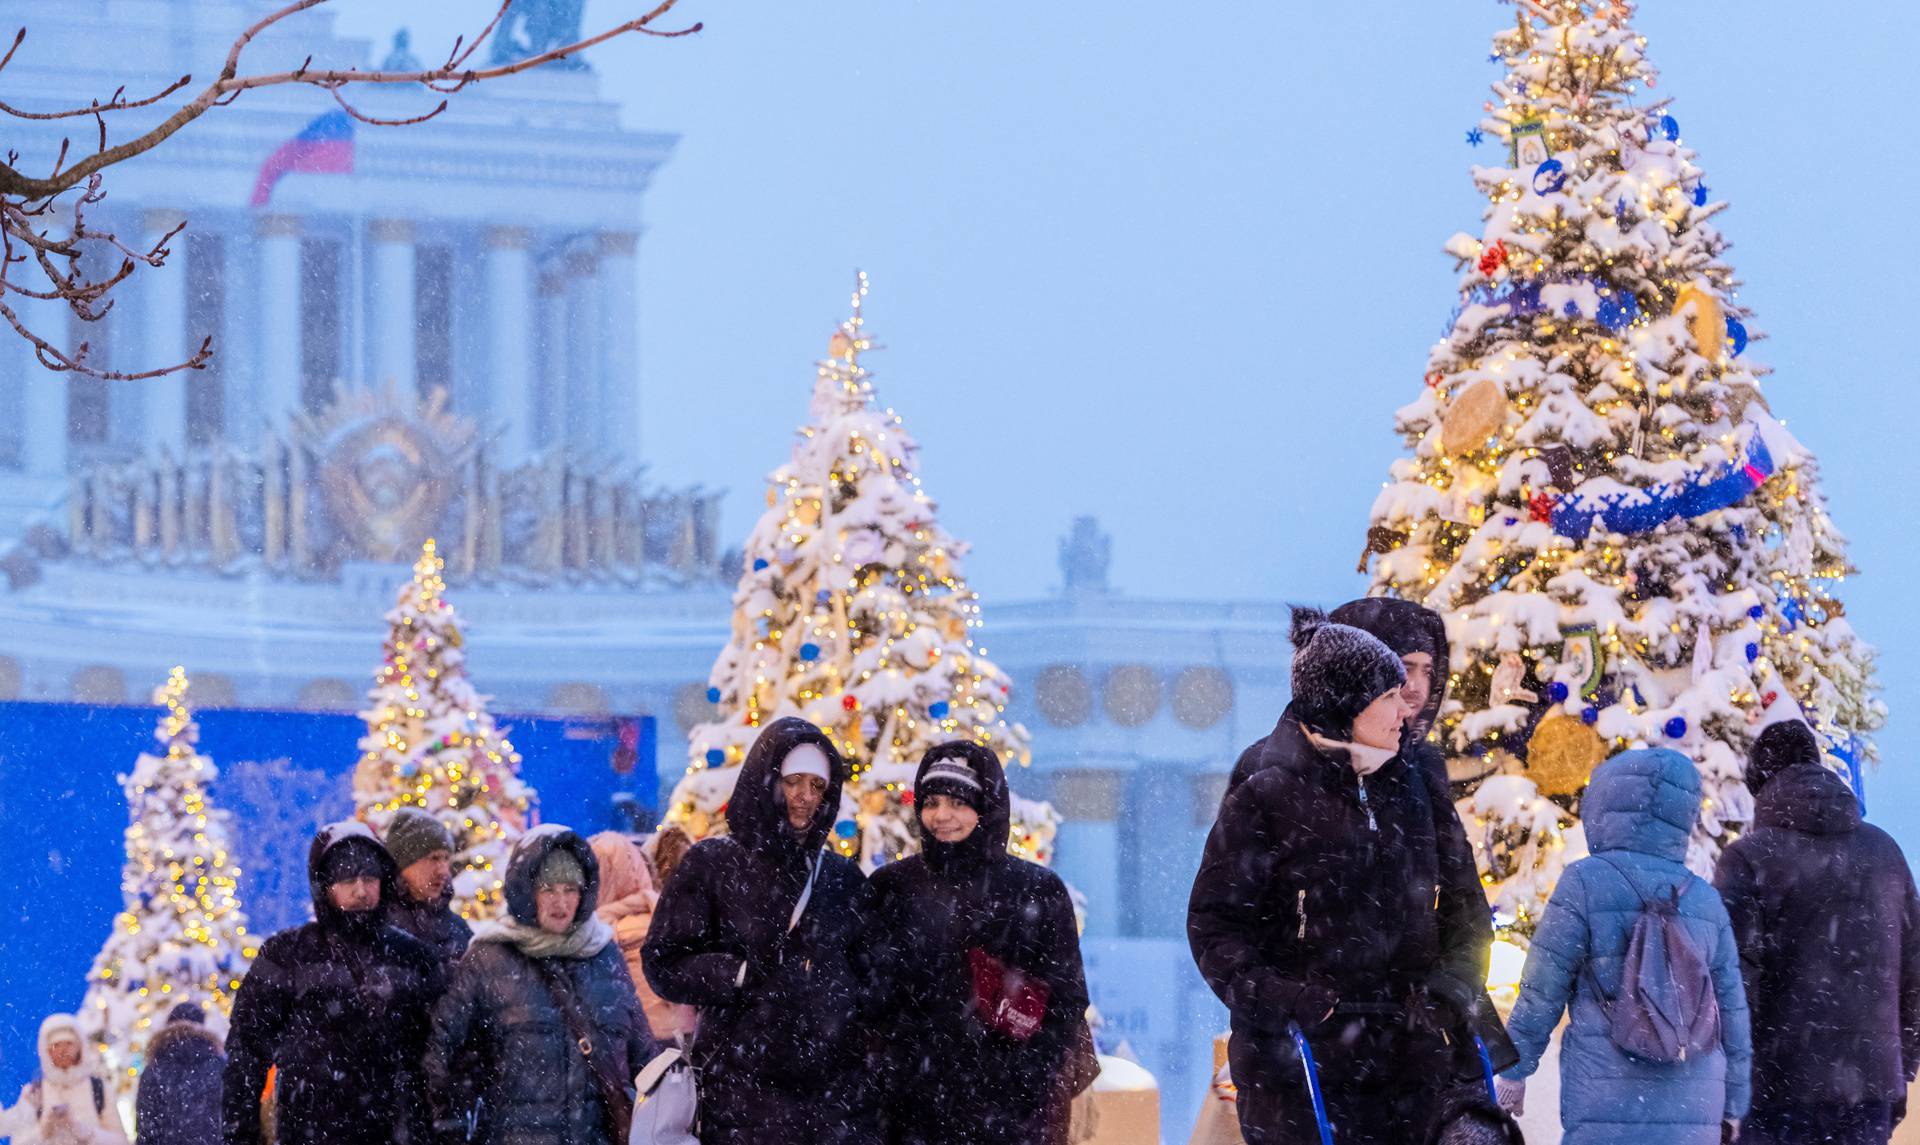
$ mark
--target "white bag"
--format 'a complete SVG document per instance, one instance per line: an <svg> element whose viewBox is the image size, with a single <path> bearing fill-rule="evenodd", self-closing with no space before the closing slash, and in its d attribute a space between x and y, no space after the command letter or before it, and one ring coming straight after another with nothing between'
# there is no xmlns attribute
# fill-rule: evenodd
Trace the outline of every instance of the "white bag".
<svg viewBox="0 0 1920 1145"><path fill-rule="evenodd" d="M636 1095L628 1145L700 1145L693 1130L698 1118L698 1099L694 1072L680 1049L674 1046L665 1050L649 1061L635 1079Z"/></svg>

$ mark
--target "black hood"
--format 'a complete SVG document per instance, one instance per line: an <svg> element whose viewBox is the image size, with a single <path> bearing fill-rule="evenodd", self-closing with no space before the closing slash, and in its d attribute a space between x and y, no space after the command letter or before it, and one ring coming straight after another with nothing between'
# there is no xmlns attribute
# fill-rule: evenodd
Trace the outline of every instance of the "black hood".
<svg viewBox="0 0 1920 1145"><path fill-rule="evenodd" d="M559 824L544 824L523 834L510 851L504 882L505 895L509 916L524 926L538 926L537 877L541 867L555 849L565 849L578 861L585 879L574 923L591 917L596 908L600 880L597 860L587 842L571 829Z"/></svg>
<svg viewBox="0 0 1920 1145"><path fill-rule="evenodd" d="M398 870L388 852L368 826L357 820L345 820L322 827L316 834L310 847L308 862L309 880L316 920L325 925L336 927L348 926L352 929L365 929L384 916L384 907L392 901L398 890ZM367 913L370 917L366 926L353 925L348 913L340 910L332 903L321 873L324 859L330 851L343 846L364 847L376 856L381 872L381 906Z"/></svg>
<svg viewBox="0 0 1920 1145"><path fill-rule="evenodd" d="M1822 765L1816 763L1789 766L1769 779L1755 799L1756 826L1775 827L1813 835L1833 835L1849 833L1857 829L1862 820L1857 797L1846 781Z"/></svg>
<svg viewBox="0 0 1920 1145"><path fill-rule="evenodd" d="M768 725L751 746L741 767L724 813L730 834L742 847L787 866L787 858L800 857L809 863L824 844L839 813L842 789L847 777L847 765L830 738L811 722L797 717L783 717ZM780 768L789 752L806 743L820 748L828 762L829 777L821 803L805 834L797 838L787 825L785 801L780 791Z"/></svg>
<svg viewBox="0 0 1920 1145"><path fill-rule="evenodd" d="M980 779L982 788L979 824L973 833L957 844L940 843L919 819L916 805L914 823L930 866L942 870L956 863L982 865L1007 857L1011 822L1010 793L1001 761L993 750L970 740L952 740L934 746L925 753L916 772L915 790L926 775L931 764L945 758L962 759Z"/></svg>
<svg viewBox="0 0 1920 1145"><path fill-rule="evenodd" d="M1422 737L1433 727L1445 698L1450 675L1449 643L1444 621L1438 613L1412 601L1381 597L1367 597L1337 607L1329 616L1330 620L1366 631L1384 643L1397 655L1402 657L1417 651L1428 651L1433 657L1433 684L1427 703L1416 717L1416 733Z"/></svg>

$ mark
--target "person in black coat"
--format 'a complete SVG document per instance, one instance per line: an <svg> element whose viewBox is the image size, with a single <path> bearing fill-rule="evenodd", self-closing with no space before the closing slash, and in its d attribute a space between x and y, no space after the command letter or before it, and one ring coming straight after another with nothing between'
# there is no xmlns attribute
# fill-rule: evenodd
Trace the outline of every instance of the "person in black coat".
<svg viewBox="0 0 1920 1145"><path fill-rule="evenodd" d="M1491 933L1489 912L1476 884L1468 895L1459 872L1471 868L1463 837L1452 836L1429 770L1410 758L1400 736L1411 709L1400 692L1406 676L1400 658L1376 637L1310 609L1294 609L1293 703L1260 750L1259 764L1229 793L1210 834L1190 898L1188 937L1200 971L1231 1012L1230 1059L1243 1135L1251 1145L1318 1145L1291 1027L1302 1029L1320 1065L1322 1085L1341 1145L1389 1145L1426 1139L1441 1092L1471 1064L1460 1043L1484 983Z"/></svg>
<svg viewBox="0 0 1920 1145"><path fill-rule="evenodd" d="M193 1002L173 1006L164 1025L149 1040L136 1092L135 1145L219 1145L222 1079L227 1060L222 1039L206 1027L204 1010Z"/></svg>
<svg viewBox="0 0 1920 1145"><path fill-rule="evenodd" d="M277 1067L275 1090L277 1141L282 1145L390 1145L394 1142L425 1142L428 1124L418 1075L432 1007L446 986L441 961L426 945L386 923L379 907L398 875L390 856L364 824L351 820L321 828L310 847L309 869L316 921L277 933L264 943L235 996L223 1085L223 1132L227 1145L254 1145L261 1140L261 1104L269 1068Z"/></svg>
<svg viewBox="0 0 1920 1145"><path fill-rule="evenodd" d="M1902 850L1885 832L1862 821L1857 798L1845 781L1822 765L1820 745L1808 725L1797 718L1765 727L1750 755L1746 783L1756 792L1754 828L1722 852L1714 880L1726 904L1738 941L1753 1030L1753 1103L1738 1138L1749 1145L1808 1142L1883 1144L1906 1111L1906 1093L1920 1064L1920 898Z"/></svg>
<svg viewBox="0 0 1920 1145"><path fill-rule="evenodd" d="M451 859L454 841L450 831L434 815L415 807L401 807L387 827L385 844L398 870L395 892L385 904L387 921L433 948L449 966L464 953L473 936L468 922L450 908L453 895Z"/></svg>
<svg viewBox="0 0 1920 1145"><path fill-rule="evenodd" d="M1009 854L1010 794L998 755L978 743L957 740L931 747L920 762L913 791L922 853L880 868L871 878L876 922L868 958L876 984L872 996L885 1032L883 1083L894 1145L1052 1145L1066 1140L1070 1102L1097 1073L1085 1027L1088 1000L1074 911L1066 886L1053 871Z"/></svg>
<svg viewBox="0 0 1920 1145"><path fill-rule="evenodd" d="M691 1052L700 1079L701 1141L707 1145L765 1145L769 1142L865 1143L879 1139L872 1087L863 1069L864 1033L856 1021L861 987L850 956L865 927L865 881L857 862L822 848L838 813L847 766L827 735L805 720L787 716L763 729L741 765L725 813L729 835L698 841L675 869L658 900L642 951L643 973L662 999L699 1007L699 1027Z"/></svg>
<svg viewBox="0 0 1920 1145"><path fill-rule="evenodd" d="M545 823L515 842L504 877L507 917L481 927L456 968L453 983L436 1008L425 1068L438 1139L448 1145L481 1139L503 1145L625 1145L624 1122L631 1112L633 1078L656 1052L628 970L610 927L595 914L599 884L598 862L584 839L565 826ZM618 1086L622 1092L610 1100L602 1093Z"/></svg>

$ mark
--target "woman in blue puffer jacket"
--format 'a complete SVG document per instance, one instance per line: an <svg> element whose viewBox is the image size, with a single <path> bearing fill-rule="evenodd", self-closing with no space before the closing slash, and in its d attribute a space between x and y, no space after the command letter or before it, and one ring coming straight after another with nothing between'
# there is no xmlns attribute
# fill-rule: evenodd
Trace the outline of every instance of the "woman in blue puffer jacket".
<svg viewBox="0 0 1920 1145"><path fill-rule="evenodd" d="M1503 1105L1518 1106L1518 1083L1536 1069L1563 1011L1571 1013L1561 1052L1563 1145L1718 1145L1724 1124L1736 1122L1748 1107L1750 1044L1748 1013L1730 919L1716 890L1683 865L1701 801L1701 782L1692 761L1669 749L1624 751L1597 768L1583 801L1582 818L1592 856L1568 866L1551 898L1526 960L1518 1001L1507 1026L1521 1059L1502 1079ZM1713 986L1720 1012L1720 1047L1679 1064L1633 1058L1614 1044L1595 982L1609 1000L1619 996L1628 944L1644 903L1667 899L1677 887L1682 922L1711 962Z"/></svg>

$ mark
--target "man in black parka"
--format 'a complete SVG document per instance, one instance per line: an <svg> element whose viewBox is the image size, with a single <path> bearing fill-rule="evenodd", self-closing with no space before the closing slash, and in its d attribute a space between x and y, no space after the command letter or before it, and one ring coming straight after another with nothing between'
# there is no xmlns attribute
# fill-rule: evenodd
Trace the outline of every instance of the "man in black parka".
<svg viewBox="0 0 1920 1145"><path fill-rule="evenodd" d="M1294 610L1293 701L1241 781L1230 789L1206 846L1190 901L1188 939L1203 975L1229 1008L1232 1024L1230 1056L1242 1129L1250 1145L1317 1145L1318 1139L1290 1026L1303 1029L1319 1061L1321 1078L1341 1145L1394 1145L1426 1139L1440 1091L1464 1066L1459 1035L1483 988L1492 926L1478 883L1466 894L1460 872L1473 869L1455 818L1437 807L1433 778L1399 739L1409 708L1400 694L1406 675L1399 657L1375 636L1310 609Z"/></svg>
<svg viewBox="0 0 1920 1145"><path fill-rule="evenodd" d="M269 1067L277 1067L275 1087L277 1141L282 1145L422 1145L431 1129L419 1075L431 1010L445 985L442 963L424 944L386 923L379 902L392 891L397 872L389 854L363 823L348 821L323 827L312 842L308 862L316 921L277 933L263 944L234 999L223 1088L223 1131L227 1145L254 1145L261 1140L261 1103Z"/></svg>
<svg viewBox="0 0 1920 1145"><path fill-rule="evenodd" d="M453 834L428 811L409 806L398 809L387 829L385 844L399 872L393 897L384 904L388 922L433 948L449 966L465 952L474 935L468 923L450 907L453 899L452 870Z"/></svg>
<svg viewBox="0 0 1920 1145"><path fill-rule="evenodd" d="M1754 828L1723 851L1715 876L1738 938L1753 1030L1753 1103L1739 1140L1750 1145L1810 1142L1883 1145L1906 1110L1906 1093L1920 1064L1920 898L1902 851L1888 834L1862 821L1856 795L1842 779L1822 765L1820 745L1807 723L1794 719L1766 726L1751 752L1746 781L1756 795Z"/></svg>
<svg viewBox="0 0 1920 1145"><path fill-rule="evenodd" d="M699 1073L703 1145L766 1145L771 1142L866 1143L879 1138L871 1088L863 1071L864 1033L855 1019L861 991L849 954L866 925L864 876L856 862L823 848L837 815L848 768L828 737L810 722L789 716L772 722L758 737L741 765L724 813L730 835L701 840L684 857L659 898L642 951L643 971L656 992L668 1001L699 1006L699 1027L691 1055ZM807 904L796 926L788 927L803 893Z"/></svg>

